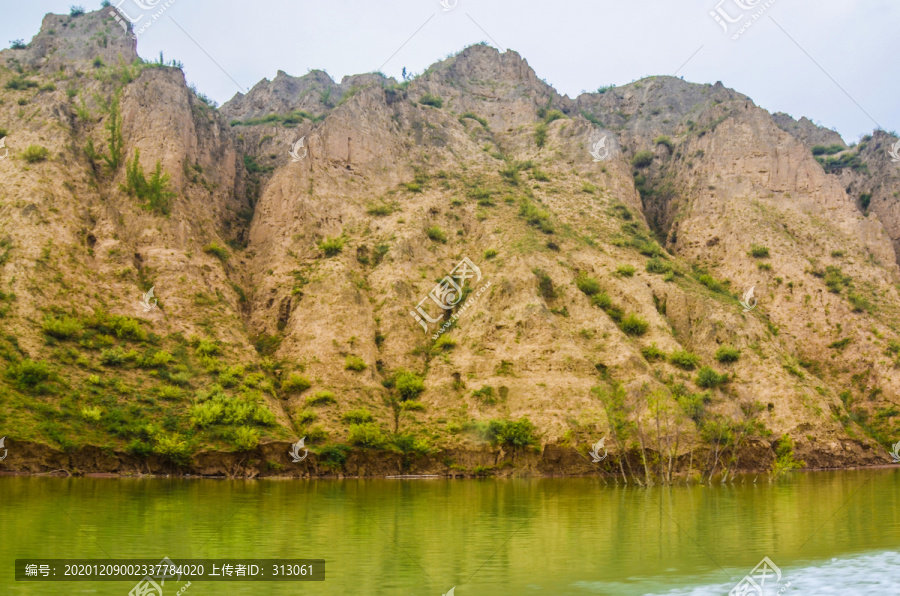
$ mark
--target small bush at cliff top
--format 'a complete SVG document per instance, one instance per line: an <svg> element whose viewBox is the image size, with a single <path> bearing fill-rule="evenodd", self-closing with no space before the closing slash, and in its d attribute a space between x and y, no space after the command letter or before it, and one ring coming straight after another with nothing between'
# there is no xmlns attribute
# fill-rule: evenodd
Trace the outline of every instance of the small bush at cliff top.
<svg viewBox="0 0 900 596"><path fill-rule="evenodd" d="M716 352L715 356L718 361L722 363L727 363L736 362L740 356L740 350L730 346L722 346Z"/></svg>
<svg viewBox="0 0 900 596"><path fill-rule="evenodd" d="M22 156L25 161L29 163L36 163L45 161L49 154L49 150L44 147L36 145L31 145L23 151Z"/></svg>
<svg viewBox="0 0 900 596"><path fill-rule="evenodd" d="M332 257L337 255L343 250L345 243L344 239L341 237L337 237L333 238L327 238L323 240L316 246L324 253L326 257Z"/></svg>
<svg viewBox="0 0 900 596"><path fill-rule="evenodd" d="M78 5L71 5L70 8L70 13L69 13L71 17L77 17L81 16L85 14L85 7Z"/></svg>

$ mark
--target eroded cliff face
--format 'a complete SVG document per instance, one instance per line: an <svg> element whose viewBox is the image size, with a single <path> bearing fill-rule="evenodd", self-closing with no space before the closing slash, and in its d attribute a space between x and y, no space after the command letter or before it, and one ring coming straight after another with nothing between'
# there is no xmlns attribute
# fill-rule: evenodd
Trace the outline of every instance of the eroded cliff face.
<svg viewBox="0 0 900 596"><path fill-rule="evenodd" d="M517 53L473 45L403 84L374 74L346 77L339 85L319 70L297 78L282 72L216 110L192 93L177 68L140 63L125 33L100 12L77 18L50 16L27 49L2 51L3 113L11 159L0 160L0 275L7 372L0 389L12 405L0 423L23 448L4 463L14 469L57 467L126 472L184 469L224 474L374 474L400 469L455 474L494 466L507 472L585 473L578 450L607 434L610 472L640 469L645 455L704 472L769 467L781 436L792 437L796 457L815 467L878 464L896 427L898 276L889 204L899 186L885 163L866 216L853 189L874 184L870 176L844 180L814 158L810 147L835 140L828 134L769 114L733 90L661 76L573 99L555 93ZM465 258L479 269L450 313L461 314L451 330L434 339L443 320L424 329L411 314L420 303L431 318L443 313L428 293ZM305 435L313 471L294 467L284 447ZM68 452L46 462L24 455L43 442ZM878 135L859 152L873 164L885 140ZM29 145L53 148L45 158L29 161ZM140 302L151 285L159 302L147 312ZM752 287L752 310L737 301ZM529 455L522 450L530 439L543 451Z"/></svg>

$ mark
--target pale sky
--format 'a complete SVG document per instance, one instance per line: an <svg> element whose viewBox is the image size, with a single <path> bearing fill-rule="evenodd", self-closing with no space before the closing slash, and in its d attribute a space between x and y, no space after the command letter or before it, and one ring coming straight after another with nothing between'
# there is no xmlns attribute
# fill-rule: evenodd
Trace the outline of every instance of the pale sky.
<svg viewBox="0 0 900 596"><path fill-rule="evenodd" d="M787 112L796 118L804 116L841 133L849 143L879 127L900 131L900 56L897 51L900 2L893 0L838 1L736 0L551 0L444 0L451 8L445 12L439 0L350 1L346 0L170 0L164 15L138 38L138 53L148 60L163 55L182 61L188 81L220 104L280 70L299 77L312 69L324 69L338 82L342 76L379 70L399 80L402 67L414 73L472 43L484 41L503 50L513 49L524 57L540 77L571 98L606 84L624 84L648 75L677 74L689 82L710 83L718 82L747 95L766 110ZM0 0L0 46L19 38L30 41L46 12L68 13L72 0ZM148 20L168 0L113 0L134 17L143 12ZM733 19L743 18L726 33L709 13L717 8ZM751 27L734 41L739 25L765 6L769 5ZM91 11L100 7L99 0L76 2Z"/></svg>

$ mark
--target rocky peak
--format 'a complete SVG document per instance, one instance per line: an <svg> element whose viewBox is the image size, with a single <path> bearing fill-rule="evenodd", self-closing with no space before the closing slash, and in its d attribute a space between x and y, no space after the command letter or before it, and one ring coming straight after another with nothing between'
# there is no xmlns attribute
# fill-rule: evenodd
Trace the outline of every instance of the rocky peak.
<svg viewBox="0 0 900 596"><path fill-rule="evenodd" d="M137 58L136 40L115 21L112 7L76 16L49 14L44 17L40 31L24 49L11 49L0 52L6 65L12 68L16 63L30 70L59 71L61 67L70 70L77 67L83 68L82 63L100 60L97 64L115 65L120 62L130 64Z"/></svg>
<svg viewBox="0 0 900 596"><path fill-rule="evenodd" d="M772 116L777 125L783 130L799 140L810 149L815 146L822 146L827 147L837 145L843 147L847 146L839 133L830 129L817 125L806 117L802 117L799 121L787 114L782 112L776 112Z"/></svg>

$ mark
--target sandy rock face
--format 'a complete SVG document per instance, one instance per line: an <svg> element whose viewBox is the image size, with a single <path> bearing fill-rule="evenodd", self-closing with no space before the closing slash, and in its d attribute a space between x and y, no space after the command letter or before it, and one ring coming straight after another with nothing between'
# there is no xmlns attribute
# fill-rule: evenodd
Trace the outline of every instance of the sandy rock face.
<svg viewBox="0 0 900 596"><path fill-rule="evenodd" d="M92 13L75 18L50 15L27 49L0 52L0 83L22 79L2 91L11 159L0 160L0 309L8 333L0 348L8 373L0 386L13 405L1 423L19 426L23 445L52 444L55 460L20 462L25 470L52 464L107 471L190 469L212 474L271 475L285 469L285 447L303 436L316 451L316 474L380 474L409 468L422 473L585 473L582 448L608 436L610 474L639 470L648 460L685 473L769 468L790 437L796 457L818 467L883 463L885 443L896 429L898 379L896 178L879 155L891 139L882 134L853 151L870 169L817 162L810 147L840 140L806 122L770 115L734 90L659 76L570 100L542 82L519 54L473 45L402 84L372 73L334 82L322 71L295 78L283 72L215 110L187 87L180 69L136 62L131 42L107 15ZM31 385L21 374L23 360L45 362L53 374ZM58 426L41 424L33 408L60 411ZM21 98L38 114L26 121L15 113ZM871 188L869 208L864 212L857 193ZM29 158L30 144L48 148L47 155ZM47 85L62 63L68 77Z"/></svg>

